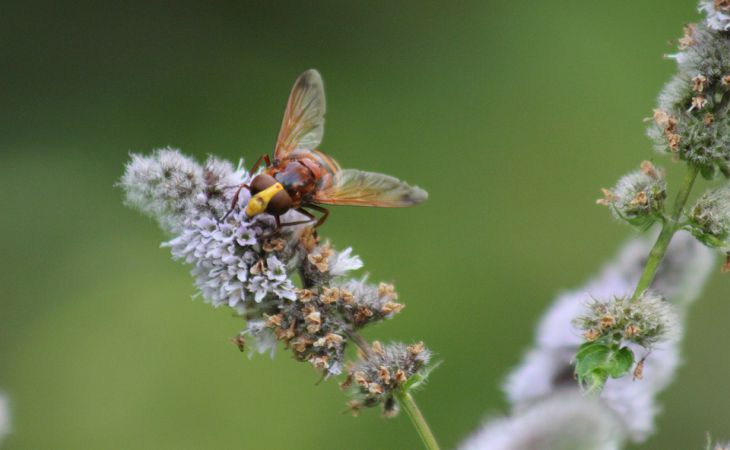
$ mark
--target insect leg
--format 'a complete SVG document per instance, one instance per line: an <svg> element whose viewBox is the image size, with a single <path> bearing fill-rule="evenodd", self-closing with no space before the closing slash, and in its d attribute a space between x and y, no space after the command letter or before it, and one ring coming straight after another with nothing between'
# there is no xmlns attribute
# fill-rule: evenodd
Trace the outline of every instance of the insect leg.
<svg viewBox="0 0 730 450"><path fill-rule="evenodd" d="M231 206L227 213L218 221L220 222L224 221L230 214L238 203L238 199L240 192L243 188L250 189L250 188L247 184L243 183L238 188L232 199ZM271 164L270 158L268 154L263 154L253 165L249 172L251 174L255 173L262 162L266 164L268 168Z"/></svg>
<svg viewBox="0 0 730 450"><path fill-rule="evenodd" d="M272 166L271 165L271 163L270 158L268 154L263 154L254 164L249 171L250 174L255 174L262 161L265 162L266 167Z"/></svg>
<svg viewBox="0 0 730 450"><path fill-rule="evenodd" d="M277 219L277 226L280 228L286 226L290 226L308 223L316 220L316 217L302 207L300 207L295 210L309 218L307 220L303 220L285 223L282 224L278 222L278 216Z"/></svg>
<svg viewBox="0 0 730 450"><path fill-rule="evenodd" d="M315 229L322 225L326 220L328 217L330 213L328 209L321 206L312 204L308 204L307 206L323 214L319 219L314 226Z"/></svg>
<svg viewBox="0 0 730 450"><path fill-rule="evenodd" d="M219 221L220 222L224 221L230 214L234 209L238 202L239 195L241 190L244 188L249 189L248 185L244 183L242 183L238 188L233 197L232 196L232 200L230 208L227 212Z"/></svg>

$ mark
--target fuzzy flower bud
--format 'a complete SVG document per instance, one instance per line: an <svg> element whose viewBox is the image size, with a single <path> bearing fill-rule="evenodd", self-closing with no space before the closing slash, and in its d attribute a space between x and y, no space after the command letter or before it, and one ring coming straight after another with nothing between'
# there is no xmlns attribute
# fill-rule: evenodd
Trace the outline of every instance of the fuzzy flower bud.
<svg viewBox="0 0 730 450"><path fill-rule="evenodd" d="M708 191L698 199L694 206L690 209L689 218L690 224L688 228L694 236L711 248L716 248L726 251L730 250L730 185L724 185L722 187Z"/></svg>
<svg viewBox="0 0 730 450"><path fill-rule="evenodd" d="M343 383L343 387L353 386L353 394L356 399L356 411L360 407L371 407L380 404L383 408L384 415L391 417L397 414L397 403L394 397L397 390L411 390L424 381L428 374L428 364L432 353L420 342L409 346L399 343L395 343L385 346L380 344L374 345L372 351L351 367L347 380Z"/></svg>
<svg viewBox="0 0 730 450"><path fill-rule="evenodd" d="M672 340L680 334L678 318L671 305L660 296L647 291L636 299L622 298L616 297L613 301L607 302L593 300L587 306L587 314L577 317L573 322L574 326L582 330L586 342L580 346L575 356L575 373L579 383L591 391L601 391L609 378L620 378L627 374L634 365L636 358L633 350L624 344L633 343L650 350L656 342ZM634 378L642 379L644 363L643 359L635 363Z"/></svg>
<svg viewBox="0 0 730 450"><path fill-rule="evenodd" d="M641 170L633 172L621 178L612 190L603 189L604 198L597 200L597 204L609 206L612 213L617 219L624 220L630 224L643 229L647 228L662 215L666 196L666 185L662 171L655 168L650 162L646 161L641 164Z"/></svg>
<svg viewBox="0 0 730 450"><path fill-rule="evenodd" d="M610 302L595 300L588 304L586 314L578 317L573 321L574 325L585 333L590 333L592 337L591 342L604 339L618 343L624 342L632 342L648 349L658 342L673 339L679 332L679 320L671 304L659 295L647 291L635 300L617 297Z"/></svg>

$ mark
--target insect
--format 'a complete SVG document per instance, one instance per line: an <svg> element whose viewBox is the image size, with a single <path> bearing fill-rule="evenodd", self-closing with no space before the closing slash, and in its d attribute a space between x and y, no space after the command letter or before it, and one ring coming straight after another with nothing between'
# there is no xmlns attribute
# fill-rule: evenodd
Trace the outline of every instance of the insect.
<svg viewBox="0 0 730 450"><path fill-rule="evenodd" d="M409 185L391 176L351 169L341 169L337 161L316 149L322 141L324 128L325 100L322 78L317 70L311 69L301 74L294 84L288 100L272 159L268 154L262 155L252 167L251 173L255 173L263 161L266 166L265 170L254 177L250 184L241 184L233 197L231 208L223 219L228 216L237 204L240 191L245 188L250 191L251 197L245 209L246 216L253 217L266 212L275 218L277 228L313 222L315 229L323 224L329 215L329 210L320 205L342 205L388 207L407 207L423 202L429 196L423 189ZM279 216L293 209L305 216L306 220L282 223ZM318 219L310 210L322 213Z"/></svg>

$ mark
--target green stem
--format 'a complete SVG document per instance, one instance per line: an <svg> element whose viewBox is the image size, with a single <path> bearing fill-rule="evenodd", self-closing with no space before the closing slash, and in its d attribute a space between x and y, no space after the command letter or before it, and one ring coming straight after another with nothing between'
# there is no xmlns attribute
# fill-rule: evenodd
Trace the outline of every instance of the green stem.
<svg viewBox="0 0 730 450"><path fill-rule="evenodd" d="M645 290L649 288L655 276L661 262L674 235L679 228L679 221L699 171L697 167L689 165L682 184L673 205L672 215L664 222L660 233L650 253L645 267L631 300L636 300Z"/></svg>
<svg viewBox="0 0 730 450"><path fill-rule="evenodd" d="M417 431L426 449L431 450L439 450L438 444L433 434L424 417L410 393L403 391L399 391L396 395L397 400L406 412Z"/></svg>

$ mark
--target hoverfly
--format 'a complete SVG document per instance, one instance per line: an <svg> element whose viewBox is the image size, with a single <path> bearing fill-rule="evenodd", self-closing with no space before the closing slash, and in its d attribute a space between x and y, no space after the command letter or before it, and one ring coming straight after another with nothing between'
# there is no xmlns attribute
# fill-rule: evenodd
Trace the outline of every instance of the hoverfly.
<svg viewBox="0 0 730 450"><path fill-rule="evenodd" d="M262 155L252 167L251 173L255 173L263 161L266 165L265 170L254 177L250 184L241 184L233 197L231 208L223 219L236 207L241 189L247 188L252 195L244 211L249 218L265 212L275 217L277 229L286 226L315 222L314 229L323 224L329 215L329 210L320 205L342 205L388 207L407 207L423 202L429 196L422 188L411 186L393 177L382 174L341 168L335 160L316 149L322 141L324 128L325 98L322 79L318 71L311 69L301 74L297 79L290 94L272 158L267 154ZM279 217L291 209L295 210L305 216L306 220L282 223ZM308 209L322 213L317 219Z"/></svg>

